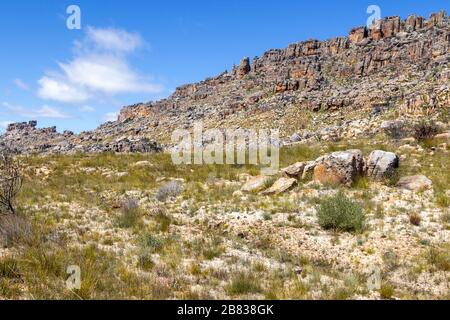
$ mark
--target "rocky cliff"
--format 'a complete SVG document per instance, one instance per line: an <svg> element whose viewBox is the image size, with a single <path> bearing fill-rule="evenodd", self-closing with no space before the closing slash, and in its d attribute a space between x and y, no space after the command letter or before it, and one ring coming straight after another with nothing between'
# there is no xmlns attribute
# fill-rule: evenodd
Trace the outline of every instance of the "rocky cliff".
<svg viewBox="0 0 450 320"><path fill-rule="evenodd" d="M447 112L450 106L449 76L450 20L444 11L432 15L427 19L412 14L404 20L399 17L388 17L375 23L371 28L359 27L351 30L348 37L335 38L325 41L310 40L292 44L283 49L273 49L254 59L244 58L238 66L215 77L177 88L169 98L160 101L129 106L121 111L117 121L105 124L91 132L85 132L79 135L58 134L51 130L45 139L46 150L63 151L79 149L90 150L90 145L102 146L124 140L135 141L146 138L163 143L169 143L172 130L179 128L191 128L196 121L203 121L204 127L243 128L279 128L285 141L295 136L298 141L307 132L323 138L346 138L362 135L374 135L379 128L380 122L388 113L403 118L425 117L432 118ZM17 145L26 146L40 144L30 139L29 128L15 125L1 138L5 143L14 138Z"/></svg>

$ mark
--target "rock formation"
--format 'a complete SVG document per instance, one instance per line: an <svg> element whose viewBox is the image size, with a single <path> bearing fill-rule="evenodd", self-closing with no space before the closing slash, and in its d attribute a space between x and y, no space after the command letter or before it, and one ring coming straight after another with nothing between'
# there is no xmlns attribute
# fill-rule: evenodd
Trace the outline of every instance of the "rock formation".
<svg viewBox="0 0 450 320"><path fill-rule="evenodd" d="M348 37L339 37L325 41L309 40L292 44L283 49L272 49L253 59L245 58L233 70L194 84L190 84L177 88L170 97L156 102L144 103L126 107L121 111L117 121L109 122L90 132L84 132L78 135L60 135L50 130L45 138L34 139L36 132L26 124L13 124L0 141L15 141L16 135L10 134L19 130L33 132L30 137L22 137L18 148L34 149L44 145L44 150L71 151L73 146L88 150L87 145L103 145L108 141L127 138L132 140L145 138L165 144L170 144L171 133L176 129L190 129L197 121L203 121L204 128L279 128L283 141L290 142L290 137L297 141L308 139L333 140L357 135L371 138L380 128L373 124L379 115L395 108L402 117L428 117L450 107L450 81L450 27L449 18L444 11L430 15L428 20L413 14L403 20L398 17L387 17L370 28L360 27L351 30ZM305 125L305 115L323 110L325 114L317 114L308 122L309 130L306 139L300 131ZM336 117L331 119L336 124L325 126L323 119L328 119L327 113ZM354 113L353 121L349 121L349 114Z"/></svg>

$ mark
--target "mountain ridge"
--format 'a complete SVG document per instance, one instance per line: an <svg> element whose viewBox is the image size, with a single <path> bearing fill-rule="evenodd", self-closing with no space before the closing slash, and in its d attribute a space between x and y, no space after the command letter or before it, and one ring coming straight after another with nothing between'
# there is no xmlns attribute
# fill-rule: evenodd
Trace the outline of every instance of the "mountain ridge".
<svg viewBox="0 0 450 320"><path fill-rule="evenodd" d="M0 139L5 143L18 142L20 151L59 152L83 151L87 152L114 151L109 146L119 141L142 141L146 139L170 145L170 132L178 128L190 129L196 121L203 121L205 128L218 127L260 128L269 126L280 129L282 136L287 143L293 135L305 136L322 131L321 138L348 138L347 131L363 130L366 135L374 134L380 126L379 121L365 121L373 115L374 110L380 114L396 110L404 117L431 117L450 106L449 81L450 40L449 19L444 10L433 14L427 19L412 14L403 20L397 16L387 17L379 21L371 28L362 26L351 29L348 37L338 37L323 41L308 40L291 44L285 48L268 50L260 57L242 59L240 64L227 71L199 82L178 87L170 97L154 102L136 104L122 108L117 121L104 123L96 129L76 135L70 132L57 133L55 129L36 129L36 125L12 124ZM339 123L356 122L357 128L335 128Z"/></svg>

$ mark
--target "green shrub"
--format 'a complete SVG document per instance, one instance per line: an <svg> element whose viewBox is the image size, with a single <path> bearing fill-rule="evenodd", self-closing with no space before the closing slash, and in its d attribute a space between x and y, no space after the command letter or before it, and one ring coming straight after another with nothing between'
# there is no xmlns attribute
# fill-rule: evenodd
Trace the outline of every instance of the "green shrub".
<svg viewBox="0 0 450 320"><path fill-rule="evenodd" d="M159 252L163 249L164 243L164 239L162 239L151 234L144 234L141 238L141 246L146 249L152 252Z"/></svg>
<svg viewBox="0 0 450 320"><path fill-rule="evenodd" d="M317 211L319 225L325 229L332 229L338 231L362 231L364 227L365 217L362 207L357 203L348 198L340 191L336 196L326 198L322 201Z"/></svg>

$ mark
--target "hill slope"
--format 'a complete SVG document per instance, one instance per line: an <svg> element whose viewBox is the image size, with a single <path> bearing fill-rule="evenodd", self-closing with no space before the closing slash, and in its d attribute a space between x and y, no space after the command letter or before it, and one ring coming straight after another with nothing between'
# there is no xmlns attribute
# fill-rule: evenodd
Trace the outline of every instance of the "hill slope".
<svg viewBox="0 0 450 320"><path fill-rule="evenodd" d="M27 125L12 125L1 139L6 142L14 141L21 151L29 150L66 152L75 150L88 151L121 150L110 145L117 141L127 141L124 150L134 149L131 141L146 138L162 143L169 143L171 132L178 128L191 128L196 121L203 121L205 128L268 128L279 128L286 142L295 133L300 133L295 140L312 132L324 139L349 138L359 135L372 135L378 131L381 119L399 117L436 116L448 109L450 104L449 79L450 20L445 12L439 12L426 19L413 15L404 20L399 17L388 17L376 25L372 30L362 27L351 30L348 37L335 38L322 42L313 40L292 44L284 49L273 49L252 60L245 58L232 70L201 82L180 87L168 99L126 107L121 111L117 121L104 124L94 131L73 135L67 132L63 135L57 134L54 129L39 130Z"/></svg>

